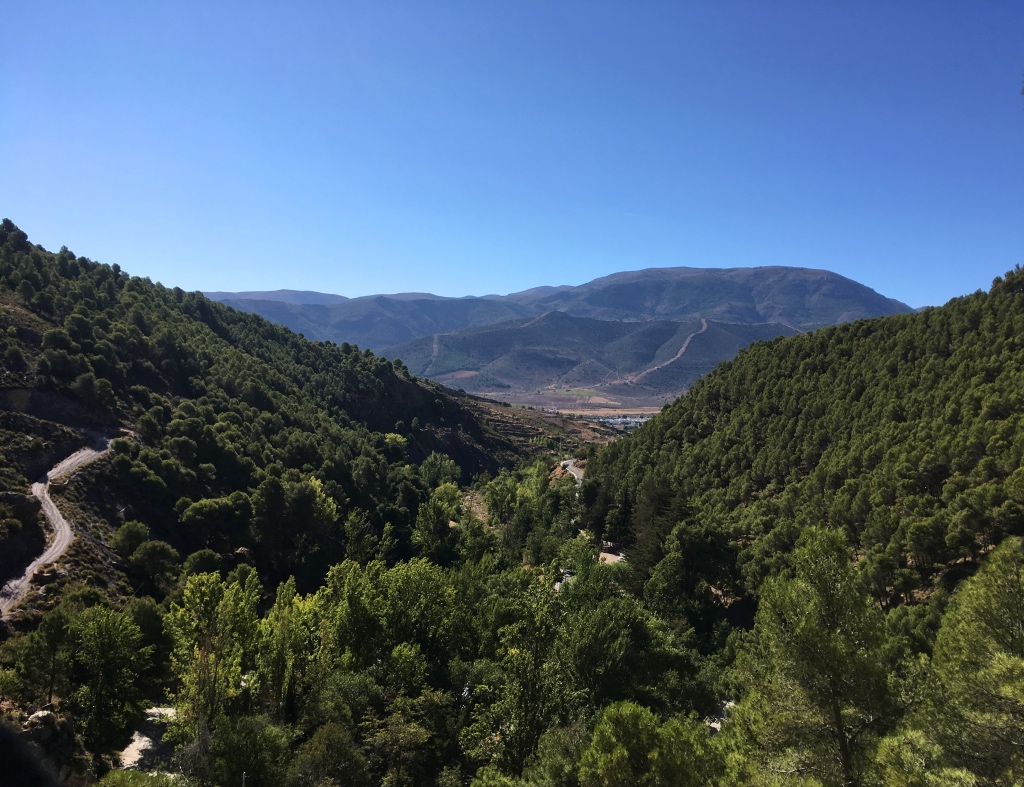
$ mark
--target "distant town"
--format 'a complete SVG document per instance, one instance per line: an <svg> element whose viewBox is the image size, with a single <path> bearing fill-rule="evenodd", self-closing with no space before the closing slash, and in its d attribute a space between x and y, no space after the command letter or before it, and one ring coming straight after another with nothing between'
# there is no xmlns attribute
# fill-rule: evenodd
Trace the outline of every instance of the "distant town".
<svg viewBox="0 0 1024 787"><path fill-rule="evenodd" d="M633 431L652 417L651 413L642 415L633 415L593 418L600 424L627 432Z"/></svg>

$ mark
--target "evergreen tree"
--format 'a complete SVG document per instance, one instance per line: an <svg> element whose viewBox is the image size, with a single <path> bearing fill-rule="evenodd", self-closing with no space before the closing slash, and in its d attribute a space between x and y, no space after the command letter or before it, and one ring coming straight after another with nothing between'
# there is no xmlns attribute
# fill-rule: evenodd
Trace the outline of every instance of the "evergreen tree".
<svg viewBox="0 0 1024 787"><path fill-rule="evenodd" d="M736 730L748 755L766 771L813 776L824 785L863 785L877 737L889 728L900 713L891 694L883 649L883 618L864 593L841 534L812 528L805 532L793 557L795 577L770 579L764 587L754 629L739 662L739 673L749 692L736 710L729 726Z"/></svg>
<svg viewBox="0 0 1024 787"><path fill-rule="evenodd" d="M954 595L936 638L933 661L935 688L929 711L921 720L924 730L942 746L947 760L976 774L987 784L1016 782L1024 772L1024 541L1013 536L992 552L978 574L966 582Z"/></svg>

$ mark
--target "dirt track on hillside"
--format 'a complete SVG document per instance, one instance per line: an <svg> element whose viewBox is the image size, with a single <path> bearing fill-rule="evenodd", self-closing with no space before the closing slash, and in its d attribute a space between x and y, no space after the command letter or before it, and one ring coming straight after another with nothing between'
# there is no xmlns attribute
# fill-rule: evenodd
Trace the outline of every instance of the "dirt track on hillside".
<svg viewBox="0 0 1024 787"><path fill-rule="evenodd" d="M49 494L48 490L51 482L61 476L74 471L96 460L105 454L109 446L109 440L99 438L92 447L83 448L63 460L48 471L45 477L32 485L32 492L41 502L42 510L54 532L54 538L44 552L30 564L22 576L9 581L0 591L0 617L6 616L15 605L21 601L30 589L33 576L39 568L60 558L71 544L74 536L69 524L60 513Z"/></svg>
<svg viewBox="0 0 1024 787"><path fill-rule="evenodd" d="M693 338L707 331L708 327L707 320L701 317L701 328L688 336L679 350L671 359L661 364L652 367L636 375L626 378L635 382L640 380L644 377L669 365L680 359L687 350Z"/></svg>

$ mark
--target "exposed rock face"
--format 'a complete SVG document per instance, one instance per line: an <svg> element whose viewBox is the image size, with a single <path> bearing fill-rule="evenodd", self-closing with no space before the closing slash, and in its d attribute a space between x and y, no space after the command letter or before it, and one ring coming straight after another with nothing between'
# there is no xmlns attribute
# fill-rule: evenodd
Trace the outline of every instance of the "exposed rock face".
<svg viewBox="0 0 1024 787"><path fill-rule="evenodd" d="M94 781L88 768L88 759L80 743L76 737L71 723L68 719L60 717L50 710L40 710L29 716L22 726L21 739L28 744L27 749L34 755L45 771L57 777L60 784L76 787L92 784ZM50 782L33 782L40 784L47 784Z"/></svg>
<svg viewBox="0 0 1024 787"><path fill-rule="evenodd" d="M33 713L23 725L23 736L30 742L44 746L53 741L58 736L58 722L55 712L44 710Z"/></svg>

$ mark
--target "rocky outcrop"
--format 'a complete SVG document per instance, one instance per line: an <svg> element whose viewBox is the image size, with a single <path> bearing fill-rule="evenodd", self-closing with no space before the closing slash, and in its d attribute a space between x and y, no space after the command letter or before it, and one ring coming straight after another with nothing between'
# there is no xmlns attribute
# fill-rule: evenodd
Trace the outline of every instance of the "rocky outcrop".
<svg viewBox="0 0 1024 787"><path fill-rule="evenodd" d="M94 782L88 766L89 762L87 755L75 734L71 720L59 716L51 710L40 710L30 715L22 725L21 738L28 744L28 748L46 770L55 775L61 784L73 787L84 787Z"/></svg>

